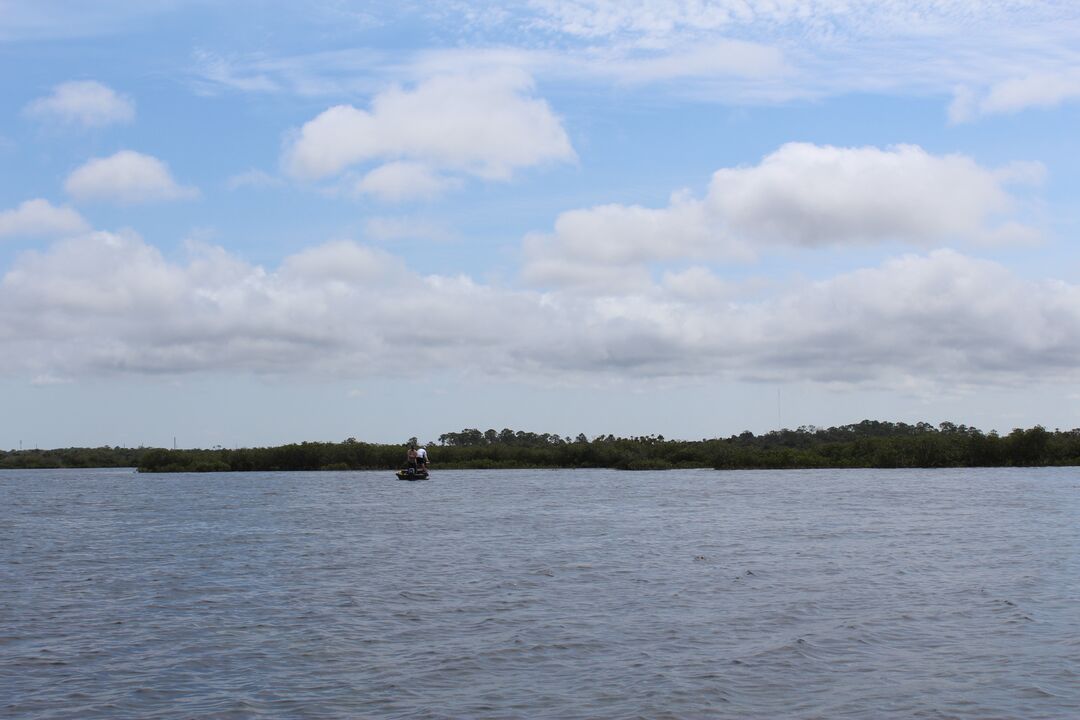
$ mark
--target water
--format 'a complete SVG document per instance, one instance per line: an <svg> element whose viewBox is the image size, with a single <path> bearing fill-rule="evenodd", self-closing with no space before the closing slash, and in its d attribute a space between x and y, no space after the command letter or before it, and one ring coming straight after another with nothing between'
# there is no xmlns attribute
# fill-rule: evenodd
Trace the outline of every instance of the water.
<svg viewBox="0 0 1080 720"><path fill-rule="evenodd" d="M273 473L146 476L123 471L0 471L0 716L19 718L288 717L489 718L1059 718L1080 716L1080 469L944 471L620 472L609 471L435 472L431 482L399 483L388 473Z"/></svg>

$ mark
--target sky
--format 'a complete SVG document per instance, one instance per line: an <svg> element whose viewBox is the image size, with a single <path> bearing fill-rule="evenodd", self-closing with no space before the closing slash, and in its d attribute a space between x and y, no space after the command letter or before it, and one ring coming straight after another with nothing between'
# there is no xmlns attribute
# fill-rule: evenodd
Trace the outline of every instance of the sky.
<svg viewBox="0 0 1080 720"><path fill-rule="evenodd" d="M1071 0L592 0L321 2L257 0L0 0L0 448L90 446L243 447L312 440L427 441L466 427L696 439L870 420L970 424L986 430L1080 427L1080 6Z"/></svg>

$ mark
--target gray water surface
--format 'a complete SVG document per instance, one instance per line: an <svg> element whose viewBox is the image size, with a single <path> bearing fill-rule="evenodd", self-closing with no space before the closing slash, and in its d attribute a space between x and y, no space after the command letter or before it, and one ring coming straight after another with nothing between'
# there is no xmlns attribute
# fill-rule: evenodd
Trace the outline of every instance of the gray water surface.
<svg viewBox="0 0 1080 720"><path fill-rule="evenodd" d="M431 482L401 483L389 473L271 473L150 476L118 471L0 471L0 716L21 718L284 717L458 718L1080 718L1080 469L922 471L643 472L587 471L435 471Z"/></svg>

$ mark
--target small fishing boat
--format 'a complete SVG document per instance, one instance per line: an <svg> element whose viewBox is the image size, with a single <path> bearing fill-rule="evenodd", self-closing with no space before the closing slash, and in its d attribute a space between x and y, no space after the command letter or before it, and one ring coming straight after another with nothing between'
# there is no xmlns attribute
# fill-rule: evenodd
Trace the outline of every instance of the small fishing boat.
<svg viewBox="0 0 1080 720"><path fill-rule="evenodd" d="M427 470L423 468L415 468L409 467L396 472L396 475L399 480L415 481L422 480L427 480L429 475Z"/></svg>

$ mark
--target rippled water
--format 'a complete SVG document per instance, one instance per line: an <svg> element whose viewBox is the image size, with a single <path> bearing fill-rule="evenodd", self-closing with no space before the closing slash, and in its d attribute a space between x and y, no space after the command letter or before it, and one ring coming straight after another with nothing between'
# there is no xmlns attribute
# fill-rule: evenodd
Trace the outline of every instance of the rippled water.
<svg viewBox="0 0 1080 720"><path fill-rule="evenodd" d="M620 472L604 471L436 472L431 482L399 483L390 473L232 474L146 476L122 471L0 472L0 716L23 718L247 716L437 718L743 718L1053 718L1080 717L1080 472L1077 468L949 471Z"/></svg>

